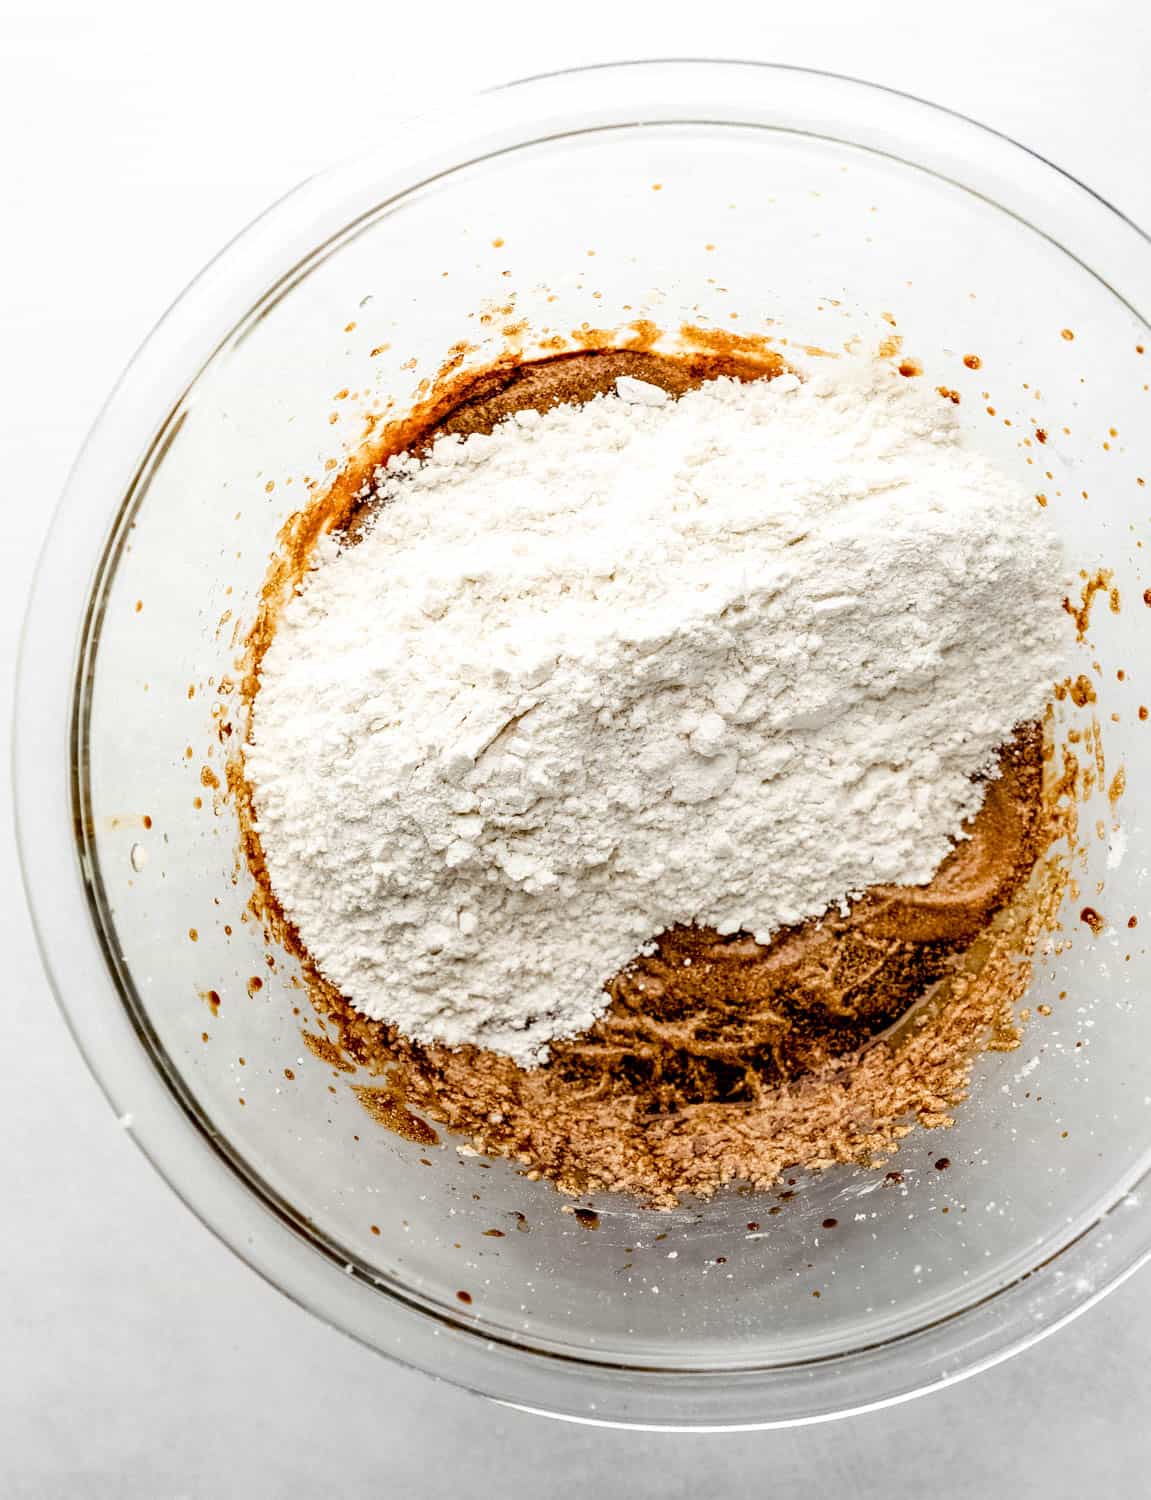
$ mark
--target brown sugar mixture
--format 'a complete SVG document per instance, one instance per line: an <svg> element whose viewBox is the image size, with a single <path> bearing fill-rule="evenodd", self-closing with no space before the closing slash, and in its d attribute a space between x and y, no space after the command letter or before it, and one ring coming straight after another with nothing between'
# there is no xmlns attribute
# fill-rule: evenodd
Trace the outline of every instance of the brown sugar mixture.
<svg viewBox="0 0 1151 1500"><path fill-rule="evenodd" d="M849 911L778 933L766 948L745 935L725 938L706 928L676 928L661 937L656 954L642 958L608 985L614 1004L586 1036L553 1044L553 1069L569 1083L604 1093L643 1094L655 1112L708 1102L753 1103L772 1087L814 1072L831 1058L850 1054L893 1023L955 967L955 962L1019 890L1035 864L1039 843L1043 733L1037 724L1020 729L1001 755L999 779L989 781L984 805L928 887L874 887Z"/></svg>
<svg viewBox="0 0 1151 1500"><path fill-rule="evenodd" d="M1044 725L1022 724L1001 751L998 775L988 780L984 804L927 886L872 888L850 908L778 933L766 947L745 934L723 937L710 928L675 928L607 985L611 1006L586 1034L552 1044L547 1064L527 1071L499 1053L418 1044L358 1012L304 961L316 1007L332 1028L342 1056L378 1075L382 1086L368 1090L373 1116L418 1139L430 1140L430 1128L411 1111L467 1136L477 1150L510 1158L571 1193L613 1188L661 1205L738 1180L765 1189L788 1167L874 1160L893 1148L914 1122L940 1125L966 1090L971 1058L980 1047L1016 1044L1012 1007L1030 977L1017 955L1033 944L1057 905L1064 877L1058 864L1043 857L1056 834L1067 830L1072 761L1058 773ZM771 376L780 364L700 355L690 359L620 350L574 354L493 372L468 386L448 408L434 412L402 445L418 450L440 434L486 432L515 410L588 400L628 374L678 394L715 375ZM279 911L262 871L258 842L248 829L247 853L271 915ZM360 513L354 501L342 512L341 525L354 533Z"/></svg>
<svg viewBox="0 0 1151 1500"><path fill-rule="evenodd" d="M767 946L705 929L678 928L661 936L655 953L638 961L610 982L612 1004L588 1034L552 1044L549 1063L529 1071L490 1051L422 1046L359 1013L317 977L312 996L349 1059L387 1077L389 1103L407 1120L414 1139L425 1127L412 1110L467 1136L477 1151L509 1157L572 1194L601 1189L633 1192L652 1205L673 1205L685 1192L705 1196L729 1181L767 1190L786 1169L881 1160L913 1126L950 1124L949 1110L965 1096L974 1052L1018 1045L1013 1009L1031 974L1019 958L1048 926L1063 890L1062 867L1040 857L1062 815L1054 810L1076 774L1069 764L1060 787L1046 786L1044 732L1033 724L1018 730L968 832L925 888L873 888L849 912L782 932Z"/></svg>

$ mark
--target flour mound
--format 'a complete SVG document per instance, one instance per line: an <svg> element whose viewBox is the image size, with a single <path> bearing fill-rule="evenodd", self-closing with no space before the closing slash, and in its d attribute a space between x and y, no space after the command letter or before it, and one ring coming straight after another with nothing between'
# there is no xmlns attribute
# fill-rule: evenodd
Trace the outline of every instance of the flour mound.
<svg viewBox="0 0 1151 1500"><path fill-rule="evenodd" d="M843 361L823 374L749 383L720 378L672 402L635 379L582 406L520 412L487 435L441 438L422 461L399 455L376 473L380 509L358 545L325 541L263 660L245 762L272 887L320 969L362 1013L392 1022L416 1040L497 1049L529 1067L545 1059L548 1041L585 1031L608 1004L602 984L673 923L751 931L760 942L879 883L925 884L983 798L978 781L1015 725L1041 713L1068 649L1063 555L1032 496L961 442L954 408L874 362Z"/></svg>

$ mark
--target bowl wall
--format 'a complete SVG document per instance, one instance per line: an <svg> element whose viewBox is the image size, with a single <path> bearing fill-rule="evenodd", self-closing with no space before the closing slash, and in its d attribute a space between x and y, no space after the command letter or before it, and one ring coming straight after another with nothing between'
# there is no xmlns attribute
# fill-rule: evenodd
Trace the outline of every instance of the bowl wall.
<svg viewBox="0 0 1151 1500"><path fill-rule="evenodd" d="M1146 1240L1100 1251L1098 1223L1143 1175L1151 1148L1144 1060L1151 1052L1146 931L1151 726L1136 711L1149 700L1145 469L1151 364L1137 306L1149 273L1146 243L1053 169L953 116L846 81L755 67L668 64L532 82L413 137L300 190L226 255L163 324L97 430L53 537L29 628L23 683L22 837L40 930L74 1026L132 1129L199 1211L260 1268L328 1318L380 1348L504 1398L596 1419L702 1423L803 1420L901 1395L989 1359L1066 1315L1141 1254ZM405 409L461 340L477 366L512 344L530 355L557 334L575 347L640 321L773 336L797 365L897 334L927 383L956 390L970 439L1040 492L1076 566L1113 569L1122 609L1092 612L1091 654L1109 776L1123 764L1128 784L1116 816L1102 794L1083 812L1084 844L1060 943L1037 965L1022 1048L983 1057L953 1130L912 1134L894 1162L904 1177L837 1168L766 1196L732 1192L661 1215L598 1195L599 1229L583 1229L562 1196L448 1137L429 1149L378 1128L341 1075L302 1044L311 1019L295 965L252 918L215 728L237 708L236 664L282 524L359 444L367 415ZM73 866L57 763L67 732L80 874ZM59 667L69 649L78 663L69 717ZM1077 918L1088 899L1109 922L1097 938ZM1092 1257L1073 1266L1061 1251L1087 1233ZM99 554L82 614L75 584ZM1040 1294L1020 1281L1051 1260ZM1112 234L1084 242L1093 213Z"/></svg>

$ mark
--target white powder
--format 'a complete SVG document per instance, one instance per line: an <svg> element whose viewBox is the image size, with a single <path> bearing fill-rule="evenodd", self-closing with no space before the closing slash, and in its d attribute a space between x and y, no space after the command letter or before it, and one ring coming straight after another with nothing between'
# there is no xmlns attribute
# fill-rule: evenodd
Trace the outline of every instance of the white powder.
<svg viewBox="0 0 1151 1500"><path fill-rule="evenodd" d="M881 365L861 361L764 383L713 382L675 402L638 380L584 406L517 414L488 435L439 440L423 463L402 456L376 476L383 505L364 541L347 549L328 540L265 656L246 761L272 886L320 968L363 1013L393 1022L414 1039L491 1047L529 1065L545 1057L548 1040L585 1030L607 1004L602 984L671 924L694 922L767 940L779 927L818 915L878 882L925 883L983 794L971 775L988 769L1014 725L1041 712L1066 651L1063 556L1033 497L960 442L952 407Z"/></svg>

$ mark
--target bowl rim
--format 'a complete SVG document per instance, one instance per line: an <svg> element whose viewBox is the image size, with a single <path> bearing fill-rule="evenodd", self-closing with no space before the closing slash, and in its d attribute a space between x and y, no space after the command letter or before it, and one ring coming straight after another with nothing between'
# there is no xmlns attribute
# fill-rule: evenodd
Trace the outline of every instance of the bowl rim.
<svg viewBox="0 0 1151 1500"><path fill-rule="evenodd" d="M365 1336L355 1297L341 1296L363 1278L339 1276L302 1242L299 1229L222 1147L148 1032L93 903L100 875L84 848L86 767L82 711L98 641L103 582L113 571L124 524L152 464L161 461L173 420L207 364L320 250L309 228L318 204L346 212L350 189L378 155L371 152L308 179L270 206L211 261L161 317L112 390L74 464L38 562L22 632L15 699L12 765L17 842L25 891L44 968L57 1005L97 1084L155 1170L218 1238L292 1300L378 1351L521 1409L593 1424L714 1431L800 1425L890 1405L987 1368L1067 1323L1151 1257L1151 1209L1145 1169L1111 1191L1099 1213L1051 1257L947 1317L835 1355L748 1370L639 1369L507 1343L503 1349L475 1318L445 1317L380 1285L370 1291L396 1303L386 1338ZM897 101L899 111L957 126L962 134L1028 159L1128 239L1151 274L1151 238L1107 200L1038 153L963 114L901 91L829 71L739 59L653 58L557 70L503 83L441 121L452 170L481 158L467 146L484 128L515 130L514 148L526 146L553 85L574 95L572 108L603 110L605 77L616 90L612 107L647 123L632 96L636 79L785 76L802 88L851 90L872 100ZM427 182L425 154L415 178L406 136L388 147L389 170L409 177L404 194ZM183 385L170 405L156 403L154 391L171 388L169 366L183 372ZM1146 323L1147 319L1097 271L1091 272ZM109 997L111 1006L89 1003L95 987ZM267 266L281 268L269 285Z"/></svg>

